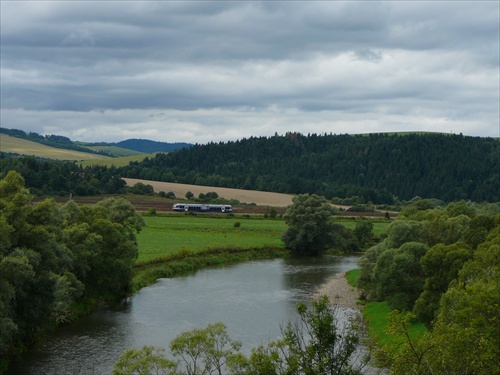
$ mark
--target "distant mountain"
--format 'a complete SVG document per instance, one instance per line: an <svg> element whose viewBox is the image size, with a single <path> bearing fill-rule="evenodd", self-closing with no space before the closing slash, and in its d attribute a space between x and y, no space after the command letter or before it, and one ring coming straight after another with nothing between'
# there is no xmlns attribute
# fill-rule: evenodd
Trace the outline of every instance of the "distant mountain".
<svg viewBox="0 0 500 375"><path fill-rule="evenodd" d="M115 146L132 150L149 154L165 152L170 152L179 149L188 148L194 145L180 142L178 143L174 143L160 142L143 139L129 139L121 142L110 144Z"/></svg>
<svg viewBox="0 0 500 375"><path fill-rule="evenodd" d="M117 143L97 142L91 142L93 143L73 141L67 137L56 135L42 135L33 132L27 133L24 130L0 128L0 132L13 137L19 138L46 145L52 147L83 152L99 154L112 157L130 155L120 150L113 149L113 147L135 151L141 153L150 154L166 152L170 152L179 149L188 148L194 145L187 143L172 143L160 142L142 139L129 139Z"/></svg>

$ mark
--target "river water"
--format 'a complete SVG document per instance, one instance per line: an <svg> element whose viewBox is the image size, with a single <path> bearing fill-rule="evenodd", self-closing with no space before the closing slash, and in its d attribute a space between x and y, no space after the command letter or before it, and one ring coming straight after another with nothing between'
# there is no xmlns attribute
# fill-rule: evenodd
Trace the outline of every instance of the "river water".
<svg viewBox="0 0 500 375"><path fill-rule="evenodd" d="M72 374L110 374L114 364L125 349L130 347L139 348L146 344L168 348L170 341L181 332L197 328L203 328L210 323L221 321L226 325L230 337L243 343L242 351L247 355L254 346L268 343L280 334L280 325L296 318L296 303L308 301L315 290L334 274L356 268L358 257L340 257L326 256L321 258L282 259L255 261L198 271L192 275L160 280L156 283L143 289L119 306L101 309L71 325L63 327L48 338L43 344L29 352L9 369L7 375Z"/></svg>

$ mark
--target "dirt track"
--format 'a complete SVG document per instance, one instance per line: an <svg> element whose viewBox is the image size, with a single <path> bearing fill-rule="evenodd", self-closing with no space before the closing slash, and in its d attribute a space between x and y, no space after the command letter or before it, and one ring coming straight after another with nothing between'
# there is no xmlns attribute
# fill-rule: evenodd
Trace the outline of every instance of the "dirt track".
<svg viewBox="0 0 500 375"><path fill-rule="evenodd" d="M219 187L190 185L174 183L162 182L128 178L122 178L127 182L128 186L132 186L139 182L153 186L154 191L157 193L161 191L168 192L172 192L179 198L184 198L186 193L190 190L196 198L201 193L205 194L209 192L216 192L221 197L227 199L235 199L243 203L254 203L260 206L264 206L285 207L292 204L292 195L269 192L255 191L239 189L223 188Z"/></svg>

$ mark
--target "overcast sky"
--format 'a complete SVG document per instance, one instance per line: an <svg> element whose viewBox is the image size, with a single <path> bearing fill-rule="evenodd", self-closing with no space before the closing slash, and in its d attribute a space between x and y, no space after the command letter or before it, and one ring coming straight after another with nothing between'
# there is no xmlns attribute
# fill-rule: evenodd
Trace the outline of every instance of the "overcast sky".
<svg viewBox="0 0 500 375"><path fill-rule="evenodd" d="M233 140L257 136L283 135L287 132L348 134L401 131L433 131L492 137L500 136L500 1L262 1L34 1L26 2L1 0L1 126L45 134L63 135L79 141L118 141L130 138L144 138L159 141L201 143Z"/></svg>

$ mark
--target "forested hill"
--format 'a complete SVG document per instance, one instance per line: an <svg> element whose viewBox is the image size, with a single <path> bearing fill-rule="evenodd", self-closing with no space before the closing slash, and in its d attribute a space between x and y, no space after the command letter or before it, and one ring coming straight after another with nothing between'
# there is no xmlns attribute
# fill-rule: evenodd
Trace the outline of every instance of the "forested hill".
<svg viewBox="0 0 500 375"><path fill-rule="evenodd" d="M192 144L184 143L178 143L180 142L172 143L160 142L142 139L130 139L113 144L115 146L124 148L145 153L150 154L161 152L170 152L179 149L184 148L188 148L192 146Z"/></svg>
<svg viewBox="0 0 500 375"><path fill-rule="evenodd" d="M232 142L197 145L168 154L160 154L141 163L132 163L120 171L122 176L192 184L250 189L288 193L315 193L329 198L359 196L366 202L381 203L392 203L393 195L402 200L408 200L414 197L435 198L445 201L465 200L500 202L500 144L497 139L432 133L399 135L395 134L345 135L303 135L299 133L288 133L284 136L252 138Z"/></svg>

